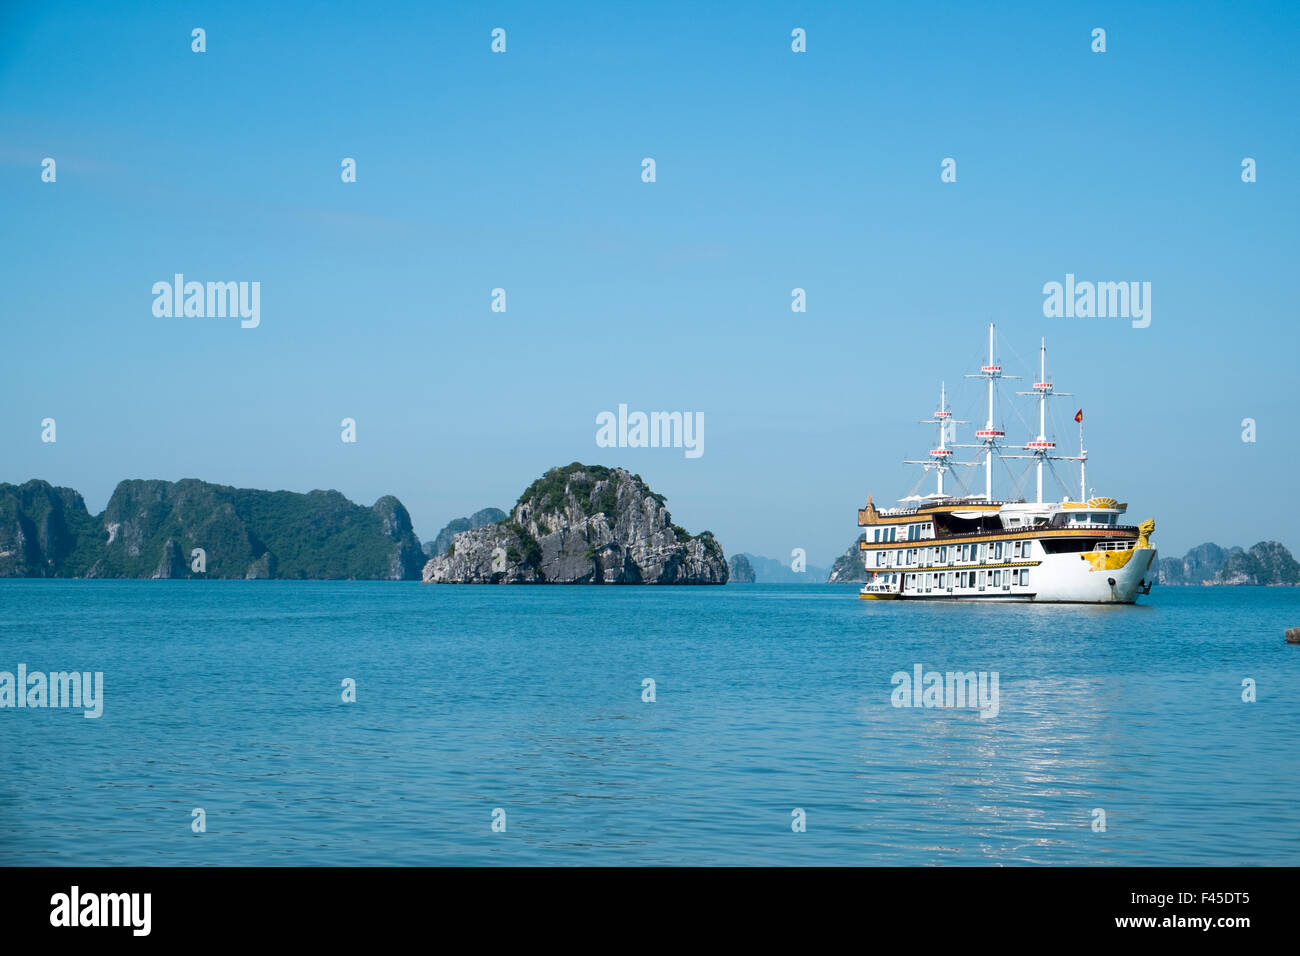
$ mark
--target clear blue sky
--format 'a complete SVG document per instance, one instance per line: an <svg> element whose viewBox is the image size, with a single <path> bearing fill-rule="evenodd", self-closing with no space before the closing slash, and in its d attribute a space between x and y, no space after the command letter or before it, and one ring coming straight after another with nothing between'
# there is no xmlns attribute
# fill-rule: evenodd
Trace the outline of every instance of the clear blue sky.
<svg viewBox="0 0 1300 956"><path fill-rule="evenodd" d="M693 531L711 527L727 549L827 563L856 537L856 507L905 496L917 477L900 459L926 453L940 378L956 385L957 411L977 415L978 394L960 376L979 360L986 322L999 322L1007 365L1031 364L1045 334L1062 400L1060 442L1072 445L1074 407L1086 408L1091 485L1157 520L1157 544L1169 555L1204 540L1247 545L1266 537L1300 548L1298 509L1251 504L1295 489L1297 147L1297 4L655 4L330 5L48 4L0 7L0 482L39 477L80 490L97 512L122 477L193 478L260 488L335 488L364 504L390 492L406 503L423 538L454 516L505 506L546 467L575 460L627 466L667 496L675 519ZM705 455L688 461L679 449L597 449L595 415L618 406L704 412ZM262 323L153 317L151 285L178 272L190 279L260 281ZM1085 280L1152 282L1152 321L1043 318L1041 286L1070 272ZM357 444L340 442L341 418L358 420ZM489 52L492 28L507 29L508 53ZM358 183L340 182L341 158L357 159ZM789 311L793 287L807 289L807 314ZM808 53L790 52L792 28L807 29ZM57 419L57 444L40 442L42 418ZM207 29L207 53L191 53L191 28ZM489 311L492 288L507 289L508 312ZM1245 156L1258 160L1258 183L1240 182ZM943 158L956 158L958 182L940 183ZM57 183L40 182L44 156L57 159ZM1107 29L1107 53L1090 51L1092 28ZM657 159L657 183L640 181L645 156ZM1258 442L1240 441L1244 417L1257 420Z"/></svg>

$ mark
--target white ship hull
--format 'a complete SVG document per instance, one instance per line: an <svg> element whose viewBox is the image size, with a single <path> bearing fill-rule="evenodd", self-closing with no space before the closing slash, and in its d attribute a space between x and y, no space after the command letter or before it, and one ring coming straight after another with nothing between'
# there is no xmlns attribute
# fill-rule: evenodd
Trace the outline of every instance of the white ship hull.
<svg viewBox="0 0 1300 956"><path fill-rule="evenodd" d="M1093 567L1087 559L1076 553L1044 555L1040 561L1018 563L1017 567L966 565L903 572L901 581L868 583L862 590L861 597L908 600L958 600L1004 602L1134 604L1139 596L1148 593L1156 578L1158 551L1153 548L1134 549L1122 568ZM1024 584L1010 573L1019 569L1027 577ZM964 583L973 575L974 584ZM881 572L878 578L893 572Z"/></svg>
<svg viewBox="0 0 1300 956"><path fill-rule="evenodd" d="M1045 560L1041 570L1045 584L1035 594L1032 600L1040 602L1071 602L1133 604L1140 593L1148 593L1156 577L1158 551L1154 548L1134 549L1131 559L1123 567L1116 569L1094 569L1085 561L1080 561L1078 555L1064 554L1052 555Z"/></svg>

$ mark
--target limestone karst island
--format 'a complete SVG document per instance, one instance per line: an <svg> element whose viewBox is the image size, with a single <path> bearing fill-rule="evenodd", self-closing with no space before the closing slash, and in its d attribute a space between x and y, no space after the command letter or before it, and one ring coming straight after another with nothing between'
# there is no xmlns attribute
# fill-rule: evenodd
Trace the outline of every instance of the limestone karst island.
<svg viewBox="0 0 1300 956"><path fill-rule="evenodd" d="M721 546L708 530L694 536L673 523L663 496L650 490L640 477L623 469L576 463L550 470L525 490L506 520L456 534L445 553L434 555L424 568L422 580L427 583L703 584L726 584L730 571Z"/></svg>
<svg viewBox="0 0 1300 956"><path fill-rule="evenodd" d="M693 535L673 523L663 497L625 469L575 463L548 471L527 488L509 514L488 508L467 519L457 519L423 548L415 535L408 511L395 496L383 496L371 508L351 502L337 491L288 492L241 489L199 481L126 480L119 483L103 513L91 516L80 493L35 479L20 485L0 484L0 577L422 580L427 583L726 584L730 573L722 548L709 531Z"/></svg>

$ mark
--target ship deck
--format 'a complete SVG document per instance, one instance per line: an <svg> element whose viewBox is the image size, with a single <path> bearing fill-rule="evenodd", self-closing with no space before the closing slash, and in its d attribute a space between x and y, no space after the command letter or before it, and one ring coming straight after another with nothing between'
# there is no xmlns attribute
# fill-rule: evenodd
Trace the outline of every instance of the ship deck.
<svg viewBox="0 0 1300 956"><path fill-rule="evenodd" d="M1053 538L1087 538L1126 539L1139 537L1140 529L1136 526L1110 525L1071 525L1067 527L1043 527L950 533L938 533L935 537L877 542L867 541L860 542L860 550L905 549L931 547L972 542Z"/></svg>

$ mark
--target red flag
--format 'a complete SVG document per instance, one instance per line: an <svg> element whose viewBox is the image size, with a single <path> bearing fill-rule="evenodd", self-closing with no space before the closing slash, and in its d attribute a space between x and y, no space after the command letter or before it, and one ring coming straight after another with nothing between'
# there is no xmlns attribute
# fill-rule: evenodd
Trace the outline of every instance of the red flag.
<svg viewBox="0 0 1300 956"><path fill-rule="evenodd" d="M1074 421L1081 424L1083 420L1083 412L1081 408L1074 417Z"/></svg>

